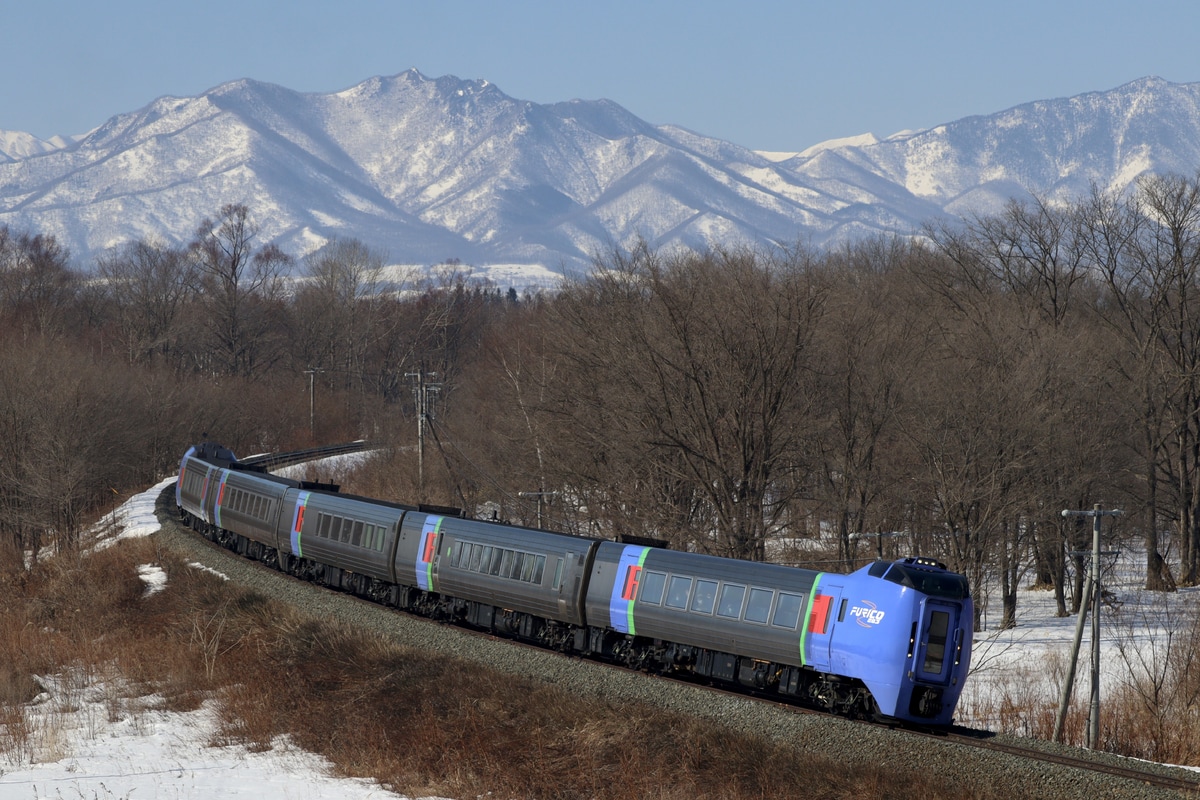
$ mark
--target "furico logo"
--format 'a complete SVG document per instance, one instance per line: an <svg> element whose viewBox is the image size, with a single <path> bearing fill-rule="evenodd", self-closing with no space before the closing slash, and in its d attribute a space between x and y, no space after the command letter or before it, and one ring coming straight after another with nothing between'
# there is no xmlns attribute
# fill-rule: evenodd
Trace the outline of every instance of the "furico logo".
<svg viewBox="0 0 1200 800"><path fill-rule="evenodd" d="M877 609L876 605L872 602L867 600L862 600L860 605L853 606L850 612L860 626L868 628L875 626L882 621L885 615L884 611Z"/></svg>

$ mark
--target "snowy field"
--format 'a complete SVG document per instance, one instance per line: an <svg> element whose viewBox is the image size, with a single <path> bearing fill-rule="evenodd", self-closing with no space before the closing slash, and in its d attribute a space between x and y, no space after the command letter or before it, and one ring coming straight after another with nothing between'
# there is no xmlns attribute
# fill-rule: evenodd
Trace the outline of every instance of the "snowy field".
<svg viewBox="0 0 1200 800"><path fill-rule="evenodd" d="M251 752L241 745L221 745L216 738L217 722L209 707L185 714L151 709L154 698L123 698L106 684L82 685L67 676L38 676L44 690L29 710L35 735L29 747L0 760L0 798L16 800L63 798L134 800L138 798L253 798L257 800L319 800L398 797L370 781L334 778L322 757L299 750L281 738L269 752ZM989 720L970 718L970 709L994 707L995 697L1026 698L1032 703L1055 702L1074 636L1076 618L1056 618L1053 596L1048 592L1023 591L1019 597L1017 629L1006 631L989 630L977 636L972 672L960 704L960 723L989 728ZM1138 552L1131 550L1110 567L1107 587L1116 601L1102 610L1102 687L1134 671L1154 669L1186 611L1200 602L1200 589L1148 596L1139 590ZM173 477L130 499L103 522L113 534L101 544L154 534L160 527L154 512L155 500ZM1075 703L1086 702L1089 684L1090 626L1088 622L1076 679ZM148 565L140 571L148 593L163 589L164 573ZM993 612L986 621L993 629L999 617Z"/></svg>
<svg viewBox="0 0 1200 800"><path fill-rule="evenodd" d="M1057 709L1062 685L1070 663L1078 616L1058 617L1052 591L1023 589L1018 592L1017 627L1006 631L995 630L1000 620L998 596L984 617L985 630L976 634L971 673L959 704L957 721L970 727L996 729L996 720L984 715L973 715L974 709L993 710L1001 697L1027 708L1047 703ZM1169 647L1179 648L1186 637L1200 601L1200 587L1186 588L1173 593L1148 592L1144 591L1144 550L1138 542L1121 545L1119 557L1102 557L1102 587L1107 599L1100 611L1100 661L1101 717L1104 718L1104 697L1109 690L1132 679L1142 682L1164 674ZM1090 698L1092 650L1092 618L1089 612L1084 629L1074 681L1073 706L1086 709Z"/></svg>
<svg viewBox="0 0 1200 800"><path fill-rule="evenodd" d="M218 720L208 706L182 714L154 709L155 697L124 698L119 690L119 677L89 685L69 675L36 677L43 690L29 708L29 728L35 732L28 747L0 760L0 800L78 799L83 800L115 800L203 798L273 800L361 800L399 797L370 780L334 778L324 758L296 748L285 738L276 739L270 752L252 752L240 744L219 745ZM119 533L99 541L102 547L122 539L152 535L161 528L153 507L162 490L175 481L173 477L130 499L104 521L104 526ZM148 594L164 589L165 573L149 564L139 570Z"/></svg>

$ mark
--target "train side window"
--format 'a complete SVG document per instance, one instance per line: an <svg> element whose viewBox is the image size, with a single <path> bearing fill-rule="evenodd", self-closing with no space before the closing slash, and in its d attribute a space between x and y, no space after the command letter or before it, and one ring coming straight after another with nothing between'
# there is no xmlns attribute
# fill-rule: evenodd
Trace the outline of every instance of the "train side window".
<svg viewBox="0 0 1200 800"><path fill-rule="evenodd" d="M353 522L348 518L339 518L340 528L339 540L344 543L349 543L353 527Z"/></svg>
<svg viewBox="0 0 1200 800"><path fill-rule="evenodd" d="M740 618L742 605L746 591L746 586L734 584L725 584L721 589L720 598L716 612L718 616L734 619Z"/></svg>
<svg viewBox="0 0 1200 800"><path fill-rule="evenodd" d="M494 547L489 546L484 547L482 555L480 559L478 571L482 574L486 574L490 567L493 548Z"/></svg>
<svg viewBox="0 0 1200 800"><path fill-rule="evenodd" d="M488 574L494 576L499 575L502 561L503 552L504 552L502 548L494 548L491 555L490 563L488 567Z"/></svg>
<svg viewBox="0 0 1200 800"><path fill-rule="evenodd" d="M764 624L768 621L774 594L772 590L757 588L751 588L744 619L747 621Z"/></svg>
<svg viewBox="0 0 1200 800"><path fill-rule="evenodd" d="M532 577L536 562L536 557L532 554L525 554L522 564L522 570L520 579L525 582L532 582Z"/></svg>
<svg viewBox="0 0 1200 800"><path fill-rule="evenodd" d="M681 609L686 609L692 581L691 577L679 576L671 576L669 583L669 587L665 605L670 608Z"/></svg>
<svg viewBox="0 0 1200 800"><path fill-rule="evenodd" d="M483 554L484 548L482 545L477 544L473 544L469 569L472 571L478 572L481 559Z"/></svg>
<svg viewBox="0 0 1200 800"><path fill-rule="evenodd" d="M641 588L638 601L656 605L661 603L666 581L666 573L648 571L642 574L640 581Z"/></svg>
<svg viewBox="0 0 1200 800"><path fill-rule="evenodd" d="M847 607L847 599L842 599L840 605L838 617L838 622L842 622L845 620L845 616Z"/></svg>
<svg viewBox="0 0 1200 800"><path fill-rule="evenodd" d="M513 567L516 555L514 550L504 550L500 573L501 577L510 578L513 573Z"/></svg>
<svg viewBox="0 0 1200 800"><path fill-rule="evenodd" d="M532 583L539 585L542 583L544 573L545 561L545 555L538 555L536 561L536 565L533 572Z"/></svg>
<svg viewBox="0 0 1200 800"><path fill-rule="evenodd" d="M362 542L363 522L354 520L352 532L351 544L355 546L361 546Z"/></svg>
<svg viewBox="0 0 1200 800"><path fill-rule="evenodd" d="M803 598L799 595L781 592L772 621L773 626L791 629L795 629L798 622L803 602Z"/></svg>
<svg viewBox="0 0 1200 800"><path fill-rule="evenodd" d="M557 558L556 561L555 573L552 588L556 590L560 589L562 584L562 576L564 564L564 558Z"/></svg>
<svg viewBox="0 0 1200 800"><path fill-rule="evenodd" d="M718 582L709 580L696 580L696 587L691 604L690 611L707 614L712 614L715 605Z"/></svg>

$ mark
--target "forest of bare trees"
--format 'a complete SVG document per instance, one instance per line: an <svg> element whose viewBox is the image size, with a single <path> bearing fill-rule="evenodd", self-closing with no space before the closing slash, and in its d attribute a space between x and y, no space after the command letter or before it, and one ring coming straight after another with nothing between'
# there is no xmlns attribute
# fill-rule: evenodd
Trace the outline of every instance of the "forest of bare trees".
<svg viewBox="0 0 1200 800"><path fill-rule="evenodd" d="M820 253L803 247L665 253L646 245L600 255L591 275L534 297L468 282L451 270L432 280L383 278L387 257L354 240L338 240L299 263L259 238L254 209L232 204L201 221L187 247L142 240L114 250L93 265L76 265L51 236L0 227L0 563L14 571L38 547L66 547L119 496L170 475L187 445L206 435L243 454L366 437L389 453L359 487L396 499L462 505L473 513L593 535L633 534L704 552L845 570L879 556L930 555L969 576L980 604L1002 625L1018 624L1017 584L1033 580L1054 592L1062 615L1078 609L1086 526L1059 513L1100 503L1126 512L1110 534L1145 551L1145 587L1165 591L1200 581L1200 176L1148 177L1120 196L1097 191L1066 206L1014 201L998 214L929 226L922 237L865 240ZM418 498L413 375L429 376L440 388L425 448L425 497Z"/></svg>

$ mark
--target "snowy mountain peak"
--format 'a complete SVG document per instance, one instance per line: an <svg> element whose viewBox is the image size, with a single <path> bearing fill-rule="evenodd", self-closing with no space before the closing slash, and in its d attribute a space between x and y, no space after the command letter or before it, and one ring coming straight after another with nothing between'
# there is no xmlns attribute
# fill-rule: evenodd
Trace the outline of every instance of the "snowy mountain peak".
<svg viewBox="0 0 1200 800"><path fill-rule="evenodd" d="M84 266L106 248L137 237L184 243L200 220L231 201L249 205L265 237L300 257L334 236L358 238L399 263L536 264L569 271L587 268L593 255L643 238L659 248L805 241L821 245L868 234L913 232L938 215L992 210L1009 197L1031 191L1063 200L1086 193L1091 184L1119 188L1148 170L1191 173L1200 161L1200 87L1146 76L1109 91L1035 102L880 139L870 134L827 141L792 153L760 153L672 125L652 126L610 100L572 100L546 105L511 98L488 80L425 76L414 68L330 93L304 93L249 79L230 81L196 97L160 97L138 111L117 115L83 138L48 142L17 132L0 132L0 224L56 235Z"/></svg>

